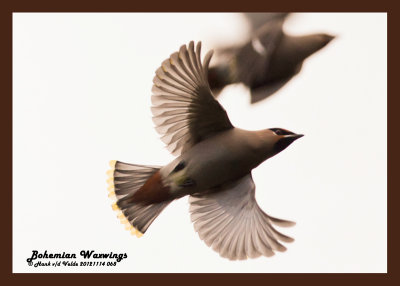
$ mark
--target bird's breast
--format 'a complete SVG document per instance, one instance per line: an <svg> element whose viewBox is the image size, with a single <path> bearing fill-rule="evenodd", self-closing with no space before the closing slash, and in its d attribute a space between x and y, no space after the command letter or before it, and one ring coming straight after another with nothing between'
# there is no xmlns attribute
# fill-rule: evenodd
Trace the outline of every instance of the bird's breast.
<svg viewBox="0 0 400 286"><path fill-rule="evenodd" d="M181 161L185 161L186 167L185 175L195 181L197 185L193 188L196 192L209 189L239 178L249 173L257 164L255 157L254 151L249 143L249 138L245 137L241 133L235 130L211 138L199 143L179 158Z"/></svg>

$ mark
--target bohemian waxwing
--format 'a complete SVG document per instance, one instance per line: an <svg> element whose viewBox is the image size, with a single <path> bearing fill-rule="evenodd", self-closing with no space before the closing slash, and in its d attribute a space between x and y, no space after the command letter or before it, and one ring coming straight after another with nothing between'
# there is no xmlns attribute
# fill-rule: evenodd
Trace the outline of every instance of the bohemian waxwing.
<svg viewBox="0 0 400 286"><path fill-rule="evenodd" d="M294 240L274 229L273 224L279 226L291 226L295 223L272 217L263 212L255 200L255 186L250 171L264 161L282 151L295 140L303 136L284 129L276 128L254 131L248 131L236 128L232 125L223 107L214 98L207 80L208 67L213 51L208 52L202 65L200 58L201 43L199 42L194 51L194 43L190 42L188 46L183 45L178 52L173 53L157 70L152 91L152 110L155 127L170 152L178 157L164 167L130 164L117 161L111 161L112 170L108 171L110 197L117 198L112 208L118 211L118 216L132 233L141 236L160 213L171 201L189 195L191 217L195 229L203 240L223 257L233 260L273 255L275 251L283 251L287 249L278 241L289 242Z"/></svg>
<svg viewBox="0 0 400 286"><path fill-rule="evenodd" d="M283 13L277 13L276 17L266 15L266 23L254 31L251 36L249 41L243 45L225 48L217 50L217 52L223 60L210 68L208 75L209 83L214 95L218 96L219 92L226 86L235 83L242 83L250 89L251 97L251 103L255 103L270 96L282 87L294 76L300 72L304 60L308 57L328 44L334 37L327 34L314 34L299 36L293 36L285 34L282 28L287 14ZM260 25L260 19L262 14L257 13L253 18L249 12L246 16L254 26Z"/></svg>

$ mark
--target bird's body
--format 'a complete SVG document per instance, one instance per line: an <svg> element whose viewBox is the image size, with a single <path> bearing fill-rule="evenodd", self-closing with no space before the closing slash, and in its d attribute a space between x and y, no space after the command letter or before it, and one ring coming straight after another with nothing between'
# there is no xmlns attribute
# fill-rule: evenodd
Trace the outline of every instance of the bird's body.
<svg viewBox="0 0 400 286"><path fill-rule="evenodd" d="M250 171L272 155L273 141L268 142L268 137L264 140L262 132L268 133L271 130L251 131L244 130L237 128L233 128L198 143L189 150L161 169L160 173L167 177L180 162L184 162L185 166L181 171L185 177L193 180L195 184L188 188L184 188L187 194L200 193L215 188L235 179L242 177L250 172Z"/></svg>
<svg viewBox="0 0 400 286"><path fill-rule="evenodd" d="M288 35L283 30L284 17L277 17L270 20L256 30L248 42L241 46L223 49L219 52L224 56L224 61L210 68L209 76L210 86L216 96L226 85L237 83L242 83L250 89L251 95L251 102L255 103L269 96L278 90L300 71L305 59L325 46L334 38L326 34L315 34L299 36Z"/></svg>
<svg viewBox="0 0 400 286"><path fill-rule="evenodd" d="M130 164L114 161L110 174L110 196L115 196L117 200L113 208L120 211L119 218L135 233L143 234L154 220L171 201L189 195L191 217L196 230L204 241L222 256L231 259L244 259L261 255L270 256L274 254L273 250L282 251L286 249L279 241L290 242L292 239L276 231L272 225L289 226L294 223L270 217L260 209L255 200L255 186L251 176L251 171L265 160L279 153L301 136L284 129L274 128L257 131L249 131L236 128L230 122L226 112L213 96L207 81L207 72L212 53L207 54L202 65L200 58L200 42L195 48L192 41L188 47L182 46L180 51L171 55L156 72L153 89L152 104L153 120L167 147L177 158L163 167Z"/></svg>

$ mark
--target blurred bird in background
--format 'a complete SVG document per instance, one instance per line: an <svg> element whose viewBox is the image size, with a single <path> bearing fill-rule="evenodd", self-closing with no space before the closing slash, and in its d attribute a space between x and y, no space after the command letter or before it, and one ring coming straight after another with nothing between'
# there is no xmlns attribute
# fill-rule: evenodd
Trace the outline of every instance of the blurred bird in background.
<svg viewBox="0 0 400 286"><path fill-rule="evenodd" d="M290 242L294 240L278 231L273 226L288 227L295 223L272 217L263 212L255 200L255 186L251 173L258 165L287 148L291 143L303 136L280 128L273 128L256 131L248 131L237 128L232 125L224 109L213 96L208 81L208 68L212 55L212 51L207 53L202 64L200 59L201 45L190 42L189 46L184 45L160 65L153 80L152 97L152 110L155 127L170 152L178 157L164 167L129 164L118 161L111 161L112 168L109 172L109 196L117 199L112 208L119 212L118 216L131 232L139 236L146 232L151 224L166 206L176 199L189 195L191 219L201 239L223 257L233 260L275 255L273 251L286 251L281 242Z"/></svg>
<svg viewBox="0 0 400 286"><path fill-rule="evenodd" d="M284 21L288 17L288 13L245 13L245 17L249 22L252 28L250 34L249 40L243 45L217 49L217 55L219 54L221 60L209 69L208 79L213 93L217 96L225 86L235 83L242 83L250 89L251 97L251 103L255 103L270 96L282 87L294 76L300 72L304 60L311 55L327 45L334 37L330 35L322 33L298 36L293 36L286 34L283 30Z"/></svg>

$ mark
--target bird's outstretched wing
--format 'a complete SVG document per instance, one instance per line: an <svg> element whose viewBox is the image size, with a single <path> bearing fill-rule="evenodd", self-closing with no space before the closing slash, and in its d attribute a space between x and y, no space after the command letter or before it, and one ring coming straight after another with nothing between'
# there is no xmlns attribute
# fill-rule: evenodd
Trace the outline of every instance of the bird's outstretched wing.
<svg viewBox="0 0 400 286"><path fill-rule="evenodd" d="M295 223L288 221L274 218L264 213L258 205L255 199L255 185L250 174L237 181L225 186L219 191L196 196L189 196L191 219L197 232L202 240L222 256L231 260L254 258L262 255L266 256L270 256L274 255L274 251L284 251L287 249L278 241L288 242L292 242L293 239L280 233L274 229L273 224L284 227L291 226Z"/></svg>
<svg viewBox="0 0 400 286"><path fill-rule="evenodd" d="M194 49L194 43L190 42L188 46L183 45L178 52L173 53L169 58L162 63L161 67L157 69L156 74L153 80L152 97L152 104L153 122L155 123L157 132L162 135L161 139L166 144L169 151L174 155L179 155L200 141L211 136L216 133L233 127L224 109L214 98L210 89L207 78L208 66L212 55L212 51L207 53L202 64L200 58L201 46L201 42L197 43L196 52Z"/></svg>

